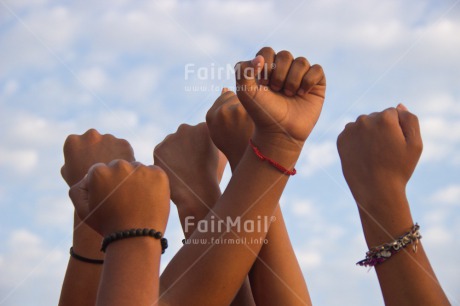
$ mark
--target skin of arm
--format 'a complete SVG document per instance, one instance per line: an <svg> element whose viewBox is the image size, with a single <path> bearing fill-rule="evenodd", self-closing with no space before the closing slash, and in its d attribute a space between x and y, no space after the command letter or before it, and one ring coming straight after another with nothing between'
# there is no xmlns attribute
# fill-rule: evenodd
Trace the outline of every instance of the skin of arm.
<svg viewBox="0 0 460 306"><path fill-rule="evenodd" d="M257 305L310 305L311 303L307 287L301 270L292 247L279 205L278 204L273 215L275 222L271 223L266 239L268 244L263 245L249 275L251 282L251 288ZM222 94L207 114L207 121L213 141L228 158L232 171L236 169L247 146L254 129L254 124L237 97L233 92L224 89Z"/></svg>
<svg viewBox="0 0 460 306"><path fill-rule="evenodd" d="M406 186L415 169L421 154L423 146L417 117L411 113L401 104L396 108L391 108L379 113L374 113L368 116L362 115L353 123L348 124L338 138L337 144L345 178L357 203L366 241L369 248L393 241L399 236L408 232L414 224L406 194ZM410 245L383 263L375 266L384 299L386 305L450 305L433 271L420 242L417 253L413 253Z"/></svg>
<svg viewBox="0 0 460 306"><path fill-rule="evenodd" d="M227 161L226 157L216 148L210 137L206 123L201 123L195 126L182 124L175 133L167 136L154 150L155 165L164 169L170 179L171 199L176 205L183 230L186 239L190 237L196 228L197 222L205 218L221 195L219 184ZM232 305L254 305L254 301L250 290L249 281L245 280L243 287L233 300ZM190 222L185 222L187 217Z"/></svg>
<svg viewBox="0 0 460 306"><path fill-rule="evenodd" d="M275 90L258 84L251 71L259 73L264 64L264 57L258 56L254 60L237 64L236 68L238 97L255 124L255 129L252 139L263 153L288 168L292 168L297 160L304 143L318 119L323 104L325 91L325 81L324 74L320 66L298 67L286 57L277 67L280 72L276 84L284 84ZM184 246L172 260L162 275L161 298L175 305L186 300L191 305L229 305L254 263L267 230L239 231L237 226L232 226L230 231L195 231L190 239L204 239L207 243ZM289 177L256 157L252 149L246 148L240 162L233 175L227 188L214 207L214 215L208 214L204 220L209 223L215 220L239 220L241 225L247 222L255 223L260 218L270 218L273 214ZM223 243L216 244L212 242L221 239L236 239L243 238L253 242L245 244ZM292 95L280 91L287 85L295 89Z"/></svg>
<svg viewBox="0 0 460 306"><path fill-rule="evenodd" d="M86 224L100 235L104 237L113 233L134 228L144 228L153 229L164 233L169 213L169 186L167 174L158 167L154 166L145 166L136 162L131 163L124 160L115 160L106 165L101 163L93 166L82 181L72 187L69 193L78 215ZM112 242L107 248L106 255L97 297L96 305L158 305L159 283L159 273L161 253L161 244L159 240L151 237L134 237Z"/></svg>
<svg viewBox="0 0 460 306"><path fill-rule="evenodd" d="M64 146L64 153L65 163L61 170L62 176L69 186L71 187L83 179L91 166L99 162L107 163L115 159L124 159L130 161L135 161L133 150L130 145L126 140L117 138L109 134L103 135L99 134L96 130L92 129L81 135L70 135L66 140ZM100 277L102 270L102 265L91 264L85 263L70 257L66 273L61 292L59 305L64 306L91 305L95 304ZM77 214L74 212L74 222L73 245L74 252L85 257L95 259L104 259L104 254L99 251L102 237L87 225L81 221Z"/></svg>

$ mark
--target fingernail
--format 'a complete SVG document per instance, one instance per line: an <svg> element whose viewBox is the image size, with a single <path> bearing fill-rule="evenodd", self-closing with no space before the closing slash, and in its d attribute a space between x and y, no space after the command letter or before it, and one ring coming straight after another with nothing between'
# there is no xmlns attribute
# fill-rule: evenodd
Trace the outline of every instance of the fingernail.
<svg viewBox="0 0 460 306"><path fill-rule="evenodd" d="M261 59L259 59L263 56L259 55L257 56L253 59L251 61L252 65L255 66L259 66L260 64Z"/></svg>
<svg viewBox="0 0 460 306"><path fill-rule="evenodd" d="M300 89L300 91L299 89L297 93L299 93L297 94L301 96L305 94L305 90L303 89Z"/></svg>
<svg viewBox="0 0 460 306"><path fill-rule="evenodd" d="M223 87L221 94L225 93L225 92L229 91L229 89L225 87Z"/></svg>
<svg viewBox="0 0 460 306"><path fill-rule="evenodd" d="M397 109L403 110L404 111L408 111L408 109L404 104L400 103L399 105L398 103Z"/></svg>
<svg viewBox="0 0 460 306"><path fill-rule="evenodd" d="M293 96L293 92L289 90L286 90L285 88L284 93L288 96Z"/></svg>

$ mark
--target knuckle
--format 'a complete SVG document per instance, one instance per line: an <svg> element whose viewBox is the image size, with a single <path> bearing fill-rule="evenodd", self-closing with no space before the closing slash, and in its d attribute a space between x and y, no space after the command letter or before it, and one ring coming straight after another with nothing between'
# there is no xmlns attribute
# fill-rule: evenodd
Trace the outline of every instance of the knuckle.
<svg viewBox="0 0 460 306"><path fill-rule="evenodd" d="M82 137L84 137L87 142L91 143L95 143L99 141L102 137L102 136L96 129L92 128L91 128L82 135Z"/></svg>
<svg viewBox="0 0 460 306"><path fill-rule="evenodd" d="M409 117L414 124L418 125L419 123L419 119L417 115L410 113L409 112Z"/></svg>
<svg viewBox="0 0 460 306"><path fill-rule="evenodd" d="M278 52L276 56L277 58L279 57L283 60L287 60L291 59L291 60L293 59L293 55L288 51L287 50L283 50L279 52Z"/></svg>
<svg viewBox="0 0 460 306"><path fill-rule="evenodd" d="M394 121L395 117L397 114L397 112L395 108L389 108L385 110L380 114L380 119L382 123L390 123Z"/></svg>
<svg viewBox="0 0 460 306"><path fill-rule="evenodd" d="M79 137L78 135L72 134L68 136L67 136L66 140L65 140L63 148L64 152L64 154L67 154L77 141L78 141Z"/></svg>
<svg viewBox="0 0 460 306"><path fill-rule="evenodd" d="M268 46L264 46L266 47L261 48L259 52L258 51L257 55L266 54L270 54L268 53L274 54L275 54L275 53L274 49Z"/></svg>
<svg viewBox="0 0 460 306"><path fill-rule="evenodd" d="M183 123L184 124L180 124L177 130L177 132L181 132L187 130L191 128L191 126L187 124Z"/></svg>
<svg viewBox="0 0 460 306"><path fill-rule="evenodd" d="M212 109L208 110L206 114L205 119L208 124L211 124L213 120L214 114L215 113L214 110L210 110Z"/></svg>
<svg viewBox="0 0 460 306"><path fill-rule="evenodd" d="M304 68L309 67L310 65L308 61L305 57L298 57L295 59L295 63L300 66Z"/></svg>
<svg viewBox="0 0 460 306"><path fill-rule="evenodd" d="M207 130L207 126L205 122L201 122L199 123L194 127L201 130Z"/></svg>
<svg viewBox="0 0 460 306"><path fill-rule="evenodd" d="M423 142L421 138L418 139L418 140L414 142L414 148L415 148L417 152L421 153L423 150L424 146Z"/></svg>
<svg viewBox="0 0 460 306"><path fill-rule="evenodd" d="M125 160L121 159L116 159L118 160L113 160L110 164L111 167L117 169L121 170L128 171L132 169L132 167L131 163Z"/></svg>
<svg viewBox="0 0 460 306"><path fill-rule="evenodd" d="M235 72L239 77L241 73L241 70L245 69L247 65L244 61L239 61L239 63L238 61L234 67Z"/></svg>
<svg viewBox="0 0 460 306"><path fill-rule="evenodd" d="M106 166L101 164L96 164L98 165L94 165L91 169L91 176L94 177L100 177L104 176L104 175L106 171Z"/></svg>
<svg viewBox="0 0 460 306"><path fill-rule="evenodd" d="M96 129L92 128L88 129L84 134L84 135L92 137L96 137L101 135L100 134Z"/></svg>
<svg viewBox="0 0 460 306"><path fill-rule="evenodd" d="M312 66L315 71L316 71L316 75L319 76L318 79L321 80L322 78L325 85L325 73L322 66L317 64L316 64Z"/></svg>
<svg viewBox="0 0 460 306"><path fill-rule="evenodd" d="M124 139L118 139L119 144L126 149L130 150L131 149L131 145L128 140Z"/></svg>
<svg viewBox="0 0 460 306"><path fill-rule="evenodd" d="M368 120L368 116L366 115L362 115L358 116L356 120L356 124L360 125L364 125L366 124ZM350 125L349 127L351 127ZM348 127L348 124L347 125Z"/></svg>
<svg viewBox="0 0 460 306"><path fill-rule="evenodd" d="M79 136L75 134L71 134L69 135L68 135L64 143L66 146L66 144L70 144L78 140Z"/></svg>
<svg viewBox="0 0 460 306"><path fill-rule="evenodd" d="M337 140L337 147L340 151L340 149L346 141L347 135L349 135L350 128L351 129L354 125L355 124L351 122L347 124L346 123L344 130L338 135Z"/></svg>
<svg viewBox="0 0 460 306"><path fill-rule="evenodd" d="M324 71L322 66L318 64L315 64L311 66L313 68L311 69L315 69L319 74L324 74Z"/></svg>
<svg viewBox="0 0 460 306"><path fill-rule="evenodd" d="M162 168L157 166L154 166L150 168L155 179L163 183L169 183L169 179L167 174Z"/></svg>
<svg viewBox="0 0 460 306"><path fill-rule="evenodd" d="M77 191L77 189L78 187L74 185L74 186L71 187L68 192L69 198L73 200L75 198Z"/></svg>
<svg viewBox="0 0 460 306"><path fill-rule="evenodd" d="M339 151L340 151L341 148L343 144L344 131L342 131L338 136L336 142L336 146Z"/></svg>

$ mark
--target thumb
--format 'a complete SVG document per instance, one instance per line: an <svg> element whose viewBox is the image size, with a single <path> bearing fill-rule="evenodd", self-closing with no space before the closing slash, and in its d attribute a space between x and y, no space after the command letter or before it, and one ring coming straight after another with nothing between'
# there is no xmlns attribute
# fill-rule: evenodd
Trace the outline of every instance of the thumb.
<svg viewBox="0 0 460 306"><path fill-rule="evenodd" d="M89 207L88 184L88 175L84 175L86 176L79 182L70 188L69 192L69 196L75 208L77 214L83 222L88 216L90 211Z"/></svg>
<svg viewBox="0 0 460 306"><path fill-rule="evenodd" d="M400 126L405 137L406 141L409 145L422 145L422 141L421 136L419 122L417 116L411 113L403 104L399 104L396 108L398 113L399 121Z"/></svg>
<svg viewBox="0 0 460 306"><path fill-rule="evenodd" d="M257 55L254 59L250 61L240 62L236 64L235 69L236 84L238 97L242 100L253 99L258 91L257 76L261 71L264 65L265 61L262 55Z"/></svg>

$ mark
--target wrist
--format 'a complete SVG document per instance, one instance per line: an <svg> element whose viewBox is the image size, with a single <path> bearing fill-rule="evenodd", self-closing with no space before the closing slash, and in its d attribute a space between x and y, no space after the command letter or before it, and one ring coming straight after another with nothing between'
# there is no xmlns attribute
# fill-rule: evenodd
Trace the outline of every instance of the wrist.
<svg viewBox="0 0 460 306"><path fill-rule="evenodd" d="M263 156L268 158L276 162L288 170L292 170L295 166L303 146L304 142L298 142L292 139L288 138L288 136L276 134L269 134L259 133L255 132L251 140L253 144ZM253 151L252 147L248 146L249 150ZM255 153L251 152L253 154Z"/></svg>
<svg viewBox="0 0 460 306"><path fill-rule="evenodd" d="M171 193L171 199L177 207L183 209L192 210L196 208L199 203L206 207L202 202L204 201L207 206L213 206L215 202L220 196L220 189L218 181L217 183L217 178L212 178L214 179L204 180L199 182L197 181L193 182L193 185L182 186L181 188L178 188Z"/></svg>
<svg viewBox="0 0 460 306"><path fill-rule="evenodd" d="M73 248L76 253L87 258L100 259L104 259L104 254L100 251L100 247L103 237L96 232L83 222L80 219L75 212L74 217L74 223L73 244Z"/></svg>
<svg viewBox="0 0 460 306"><path fill-rule="evenodd" d="M370 176L360 180L351 181L349 184L350 189L357 203L366 208L371 209L377 209L382 207L379 205L374 205L375 201L379 202L392 203L396 199L400 201L402 200L406 200L406 184L401 182L390 175L389 176L375 177Z"/></svg>
<svg viewBox="0 0 460 306"><path fill-rule="evenodd" d="M145 255L146 254L161 254L162 252L161 241L152 237L146 236L141 236L118 240L111 243L107 247L106 251L107 255L115 253L124 253L122 254L131 253L137 253Z"/></svg>
<svg viewBox="0 0 460 306"><path fill-rule="evenodd" d="M237 167L242 157L243 156L246 149L246 146L240 153L227 156L226 156L228 160L229 165L232 172L233 173Z"/></svg>
<svg viewBox="0 0 460 306"><path fill-rule="evenodd" d="M411 214L409 204L406 197L405 192L388 192L377 194L372 197L367 198L364 202L357 202L362 225L368 247L371 248L391 241L398 237L414 225Z"/></svg>

